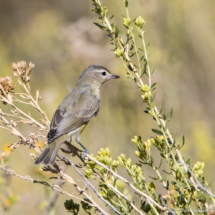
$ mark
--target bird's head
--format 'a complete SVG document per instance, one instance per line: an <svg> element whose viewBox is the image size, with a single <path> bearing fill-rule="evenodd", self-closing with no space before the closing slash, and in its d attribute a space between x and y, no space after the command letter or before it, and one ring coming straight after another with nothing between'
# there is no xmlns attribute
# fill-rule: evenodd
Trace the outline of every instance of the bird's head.
<svg viewBox="0 0 215 215"><path fill-rule="evenodd" d="M114 75L106 68L102 66L98 65L91 65L85 70L84 71L80 77L78 83L90 85L100 88L103 83L111 79L117 79L121 77Z"/></svg>

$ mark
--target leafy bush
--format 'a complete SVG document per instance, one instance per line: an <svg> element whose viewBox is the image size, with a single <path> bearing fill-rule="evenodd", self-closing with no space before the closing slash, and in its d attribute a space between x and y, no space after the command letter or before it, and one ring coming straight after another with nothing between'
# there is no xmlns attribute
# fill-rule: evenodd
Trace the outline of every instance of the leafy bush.
<svg viewBox="0 0 215 215"><path fill-rule="evenodd" d="M119 154L117 161L111 157L111 152L108 148L100 150L96 156L92 155L87 155L82 165L75 165L66 157L59 155L58 159L64 162L66 165L71 166L80 174L87 186L91 187L104 204L109 207L118 214L193 214L197 213L205 214L212 211L215 205L214 196L210 191L211 184L207 182L203 174L204 163L200 162L192 164L191 159L182 157L180 150L185 143L185 136L176 139L174 134L169 131L168 124L173 115L173 107L168 113L163 113L161 106L158 108L154 101L158 85L152 81L152 75L154 70L151 70L148 59L147 48L144 37L145 32L144 27L146 23L144 19L140 16L131 18L129 14L129 5L128 0L124 0L126 14L122 21L127 33L123 33L113 21L114 16L109 16L109 12L107 7L103 6L99 0L93 0L93 11L99 15L99 19L95 24L101 29L108 32L113 53L121 60L126 72L126 77L135 83L141 93L141 99L146 104L145 113L150 115L157 124L157 127L151 129L155 134L147 140L142 140L141 136L134 136L131 140L131 144L136 144L136 151L134 152L138 159L137 164L123 154ZM7 112L0 111L0 127L4 129L12 135L16 135L21 140L9 146L10 150L14 150L21 145L26 145L35 149L37 153L41 152L39 141L40 138L44 138L49 128L50 121L39 105L39 100L42 99L38 90L35 97L31 95L30 80L30 74L35 65L31 62L28 67L25 61L11 64L14 72L13 74L17 81L24 91L17 93L12 78L8 76L0 79L0 99L4 105L8 105ZM28 176L23 176L19 175L13 170L7 167L4 162L6 158L5 150L2 154L2 160L0 168L10 174L35 183L39 183L49 187L62 194L73 198L64 202L66 210L74 214L79 214L80 205L74 202L74 198L80 200L79 193L85 197L81 199L81 205L84 211L88 214L93 214L98 213L107 214L101 206L96 203L93 196L87 194L85 186L80 187L74 179L61 170L57 163L52 167L46 167L42 165L42 170L51 172L57 175L64 182L60 185L51 185L44 181L35 180ZM32 107L41 113L42 119L38 119L34 117L27 111L20 109L16 103L24 104ZM39 128L37 132L31 132L28 137L21 133L18 124L20 123ZM144 165L149 166L157 174L157 178L150 177L150 181L145 180ZM71 194L62 190L61 185L67 182L72 184L75 188L78 194ZM67 144L69 148L68 150L62 149L65 153L71 153L81 159L80 150L73 146ZM127 180L118 173L119 168L125 168L132 181ZM155 181L161 183L166 191L166 195L160 195L156 186ZM169 171L162 172L160 168L163 161L169 166ZM152 145L160 152L160 157L153 156L151 149ZM130 188L136 196L131 196L125 190L126 186ZM90 182L90 179L97 182L98 188L97 190ZM137 46L137 40L141 40L142 47ZM37 157L37 154L30 153L33 160ZM160 161L160 165L156 166L154 161ZM213 206L208 204L211 198Z"/></svg>

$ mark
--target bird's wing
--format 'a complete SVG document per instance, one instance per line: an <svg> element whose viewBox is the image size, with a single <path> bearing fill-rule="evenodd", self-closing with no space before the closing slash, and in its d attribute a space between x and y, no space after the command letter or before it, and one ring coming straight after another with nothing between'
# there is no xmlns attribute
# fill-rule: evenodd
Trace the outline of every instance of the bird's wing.
<svg viewBox="0 0 215 215"><path fill-rule="evenodd" d="M54 141L54 140L60 136L78 128L82 125L88 122L92 117L97 115L99 110L100 102L99 98L97 96L93 95L88 91L85 92L81 93L79 97L75 99L73 99L71 95L71 97L67 96L58 108L55 113L52 119L51 125L50 126L50 130L47 137L48 137L48 141L49 143Z"/></svg>

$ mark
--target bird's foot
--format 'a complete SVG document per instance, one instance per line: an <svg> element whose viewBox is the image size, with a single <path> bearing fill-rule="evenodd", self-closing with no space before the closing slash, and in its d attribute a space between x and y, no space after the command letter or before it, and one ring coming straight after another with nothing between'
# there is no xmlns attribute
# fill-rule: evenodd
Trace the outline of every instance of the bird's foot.
<svg viewBox="0 0 215 215"><path fill-rule="evenodd" d="M86 148L85 151L82 157L83 161L88 153L89 155L89 152Z"/></svg>

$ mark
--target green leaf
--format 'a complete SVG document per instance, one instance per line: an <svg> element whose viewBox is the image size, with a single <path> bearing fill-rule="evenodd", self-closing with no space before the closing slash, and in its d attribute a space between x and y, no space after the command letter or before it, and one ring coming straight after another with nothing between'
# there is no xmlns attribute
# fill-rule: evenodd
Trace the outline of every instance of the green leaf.
<svg viewBox="0 0 215 215"><path fill-rule="evenodd" d="M120 191L123 195L124 192L124 187L122 187Z"/></svg>
<svg viewBox="0 0 215 215"><path fill-rule="evenodd" d="M118 179L119 178L115 178L113 184L114 188L116 186L116 182Z"/></svg>
<svg viewBox="0 0 215 215"><path fill-rule="evenodd" d="M152 106L150 107L155 108L155 104L152 100L151 105Z"/></svg>
<svg viewBox="0 0 215 215"><path fill-rule="evenodd" d="M160 153L161 156L166 159L163 153Z"/></svg>
<svg viewBox="0 0 215 215"><path fill-rule="evenodd" d="M147 74L147 63L145 61L143 68L143 73ZM143 59L144 61L146 60L144 59Z"/></svg>
<svg viewBox="0 0 215 215"><path fill-rule="evenodd" d="M134 182L130 183L133 184L138 190L143 191L143 189L139 186L140 185Z"/></svg>
<svg viewBox="0 0 215 215"><path fill-rule="evenodd" d="M185 136L183 134L182 139L182 143L184 146L185 142Z"/></svg>
<svg viewBox="0 0 215 215"><path fill-rule="evenodd" d="M119 30L118 26L116 24L115 27L115 37L117 38L120 31Z"/></svg>
<svg viewBox="0 0 215 215"><path fill-rule="evenodd" d="M181 138L182 139L178 142L180 143L178 147L178 149L180 149L184 146L185 140L184 134Z"/></svg>
<svg viewBox="0 0 215 215"><path fill-rule="evenodd" d="M139 67L137 65L133 64L135 67L139 69ZM136 53L135 52L135 54L136 54Z"/></svg>
<svg viewBox="0 0 215 215"><path fill-rule="evenodd" d="M115 192L112 190L108 189L107 192L108 195L111 196L115 195Z"/></svg>
<svg viewBox="0 0 215 215"><path fill-rule="evenodd" d="M160 177L156 178L152 177L153 176L147 175L154 180L158 180L159 178Z"/></svg>
<svg viewBox="0 0 215 215"><path fill-rule="evenodd" d="M113 14L109 19L109 22L114 16Z"/></svg>
<svg viewBox="0 0 215 215"><path fill-rule="evenodd" d="M92 204L92 203L89 199L85 198L83 199L86 201L81 201L82 207L87 214L91 215L92 213L91 214L92 206L90 204ZM87 202L91 203L89 204Z"/></svg>
<svg viewBox="0 0 215 215"><path fill-rule="evenodd" d="M169 190L169 181L167 179L166 189Z"/></svg>
<svg viewBox="0 0 215 215"><path fill-rule="evenodd" d="M169 174L167 171L164 170L162 171L169 175L172 175L171 171Z"/></svg>
<svg viewBox="0 0 215 215"><path fill-rule="evenodd" d="M152 166L154 162L154 158L151 156L149 160L149 165L151 165Z"/></svg>
<svg viewBox="0 0 215 215"><path fill-rule="evenodd" d="M126 34L127 37L125 45L126 44L132 39L132 36L131 38L129 34Z"/></svg>
<svg viewBox="0 0 215 215"><path fill-rule="evenodd" d="M140 59L140 62L143 60L144 56L143 55Z"/></svg>
<svg viewBox="0 0 215 215"><path fill-rule="evenodd" d="M171 184L175 186L176 184L176 182L175 181L171 181Z"/></svg>
<svg viewBox="0 0 215 215"><path fill-rule="evenodd" d="M101 29L103 30L105 27L98 23L94 22L93 23Z"/></svg>
<svg viewBox="0 0 215 215"><path fill-rule="evenodd" d="M132 67L131 67L129 63L128 68L130 71L133 71Z"/></svg>
<svg viewBox="0 0 215 215"><path fill-rule="evenodd" d="M131 53L133 52L129 52L129 56L130 58L134 56L135 54L136 56L136 52Z"/></svg>
<svg viewBox="0 0 215 215"><path fill-rule="evenodd" d="M186 164L189 165L190 165L192 160L191 157L188 157L185 161Z"/></svg>
<svg viewBox="0 0 215 215"><path fill-rule="evenodd" d="M153 132L160 135L164 135L163 134L160 130L154 129L152 129Z"/></svg>
<svg viewBox="0 0 215 215"><path fill-rule="evenodd" d="M141 205L141 209L145 206L146 202L147 201L143 201Z"/></svg>
<svg viewBox="0 0 215 215"><path fill-rule="evenodd" d="M101 181L99 184L100 186L104 186L107 187L106 183Z"/></svg>
<svg viewBox="0 0 215 215"><path fill-rule="evenodd" d="M185 183L181 182L179 182L174 186L180 187L178 188L184 189L186 187Z"/></svg>
<svg viewBox="0 0 215 215"><path fill-rule="evenodd" d="M152 84L151 88L152 88L156 87L157 89L157 83L156 82Z"/></svg>
<svg viewBox="0 0 215 215"><path fill-rule="evenodd" d="M155 69L154 67L151 73L151 75L154 73Z"/></svg>
<svg viewBox="0 0 215 215"><path fill-rule="evenodd" d="M159 113L160 115L162 111L162 106L160 106Z"/></svg>
<svg viewBox="0 0 215 215"><path fill-rule="evenodd" d="M150 41L146 46L146 48L150 45Z"/></svg>
<svg viewBox="0 0 215 215"><path fill-rule="evenodd" d="M161 166L162 162L162 160L161 158L159 166L156 168L159 170Z"/></svg>
<svg viewBox="0 0 215 215"><path fill-rule="evenodd" d="M125 6L127 9L128 5L128 0L125 0Z"/></svg>
<svg viewBox="0 0 215 215"><path fill-rule="evenodd" d="M152 95L151 101L154 101L155 97L155 93L153 94Z"/></svg>
<svg viewBox="0 0 215 215"><path fill-rule="evenodd" d="M173 114L173 106L170 111L170 120L172 118Z"/></svg>
<svg viewBox="0 0 215 215"><path fill-rule="evenodd" d="M148 204L147 204L143 207L141 207L142 210L148 214L151 209L151 206Z"/></svg>
<svg viewBox="0 0 215 215"><path fill-rule="evenodd" d="M132 51L134 47L134 45L132 43L131 46L129 50Z"/></svg>
<svg viewBox="0 0 215 215"><path fill-rule="evenodd" d="M163 181L166 181L166 177L167 178L165 173L163 176Z"/></svg>
<svg viewBox="0 0 215 215"><path fill-rule="evenodd" d="M66 200L66 202L64 202L64 204L65 208L71 212L75 215L78 215L80 205L76 203L71 199L70 200Z"/></svg>
<svg viewBox="0 0 215 215"><path fill-rule="evenodd" d="M198 199L199 201L205 203L206 202L206 198L205 197L201 192L202 191L197 191Z"/></svg>

